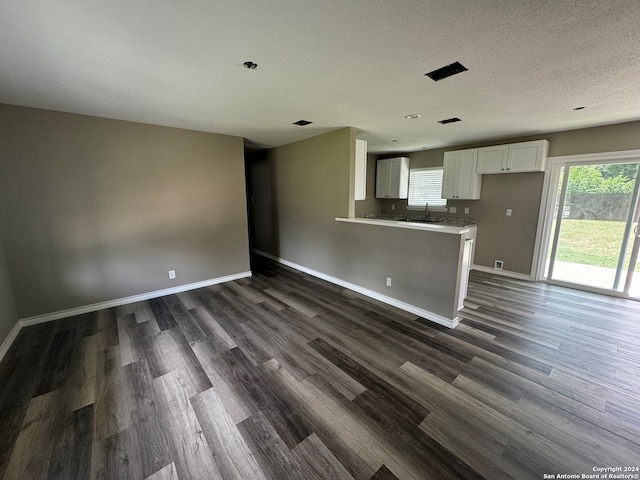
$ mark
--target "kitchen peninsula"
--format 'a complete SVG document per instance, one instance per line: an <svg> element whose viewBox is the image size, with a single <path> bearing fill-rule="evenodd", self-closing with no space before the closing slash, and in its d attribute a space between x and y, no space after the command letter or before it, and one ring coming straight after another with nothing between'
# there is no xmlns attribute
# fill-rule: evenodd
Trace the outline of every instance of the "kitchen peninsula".
<svg viewBox="0 0 640 480"><path fill-rule="evenodd" d="M454 328L458 322L458 311L462 308L467 288L469 270L472 263L476 226L447 222L434 223L391 220L373 218L337 217L336 222L342 222L347 238L359 246L358 252L349 259L351 275L356 277L353 282L383 301L447 327Z"/></svg>

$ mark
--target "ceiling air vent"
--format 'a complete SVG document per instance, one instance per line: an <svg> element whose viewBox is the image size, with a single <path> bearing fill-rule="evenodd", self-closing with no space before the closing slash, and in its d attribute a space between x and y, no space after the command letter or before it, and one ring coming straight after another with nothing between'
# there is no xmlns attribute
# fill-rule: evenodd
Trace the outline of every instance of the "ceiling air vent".
<svg viewBox="0 0 640 480"><path fill-rule="evenodd" d="M300 126L305 126L310 124L314 122L304 120L300 120L292 124Z"/></svg>
<svg viewBox="0 0 640 480"><path fill-rule="evenodd" d="M458 62L456 62L425 74L433 80L438 81L451 76L468 70L467 68Z"/></svg>
<svg viewBox="0 0 640 480"><path fill-rule="evenodd" d="M460 122L461 120L461 119L456 117L452 117L452 118L445 119L438 122L438 123L443 124L447 124L451 123Z"/></svg>

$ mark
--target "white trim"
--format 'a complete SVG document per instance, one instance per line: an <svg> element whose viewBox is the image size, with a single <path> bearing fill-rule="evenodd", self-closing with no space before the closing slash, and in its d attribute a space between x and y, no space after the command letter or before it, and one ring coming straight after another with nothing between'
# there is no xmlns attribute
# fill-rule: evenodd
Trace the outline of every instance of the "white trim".
<svg viewBox="0 0 640 480"><path fill-rule="evenodd" d="M526 281L531 281L530 275L528 275L516 272L512 272L507 270L500 270L480 265L473 264L471 268L473 270L475 270L488 273Z"/></svg>
<svg viewBox="0 0 640 480"><path fill-rule="evenodd" d="M548 156L540 204L539 215L534 247L531 280L536 281L541 281L549 283L545 275L546 257L549 241L551 237L550 226L552 222L553 209L555 208L555 191L552 186L557 185L559 172L558 165L565 164L571 165L575 163L594 164L618 160L625 161L640 160L640 149L559 156Z"/></svg>
<svg viewBox="0 0 640 480"><path fill-rule="evenodd" d="M640 149L634 149L636 150L615 151L598 153L580 154L548 157L547 160L553 163L569 163L573 162L586 163L592 162L595 164L615 160L628 160L640 158Z"/></svg>
<svg viewBox="0 0 640 480"><path fill-rule="evenodd" d="M377 292L340 279L283 259L254 248L252 251L257 254L265 257L282 264L316 277L364 295L387 304L391 305L429 320L446 327L450 328L454 328L458 325L460 318L450 319L421 308L381 294Z"/></svg>
<svg viewBox="0 0 640 480"><path fill-rule="evenodd" d="M22 327L18 321L16 323L0 346L0 362L2 360L17 337Z"/></svg>
<svg viewBox="0 0 640 480"><path fill-rule="evenodd" d="M601 295L639 302L640 298L631 296L627 296L622 292L579 284L554 280L545 280L541 282L553 286L557 286L574 290L597 294Z"/></svg>
<svg viewBox="0 0 640 480"><path fill-rule="evenodd" d="M560 169L558 168L559 164L550 157L552 161L547 163L540 205L540 210L536 235L534 249L534 256L533 260L536 266L534 281L544 281L547 257L553 221L553 212L555 208L555 200L556 190L551 188L554 185L558 185Z"/></svg>
<svg viewBox="0 0 640 480"><path fill-rule="evenodd" d="M55 320L123 305L187 291L252 276L251 271L246 271L235 274L178 286L137 295L131 296L74 308L20 319L18 323L23 327Z"/></svg>
<svg viewBox="0 0 640 480"><path fill-rule="evenodd" d="M0 361L2 360L15 340L20 330L24 327L100 310L159 297L183 292L252 276L251 270L235 274L169 288L132 296L112 300L51 313L19 319L14 326L7 337L0 346Z"/></svg>
<svg viewBox="0 0 640 480"><path fill-rule="evenodd" d="M539 211L535 237L531 268L529 278L532 281L538 281L540 278L540 272L544 267L542 258L545 257L547 245L545 238L547 227L547 211L549 207L549 190L551 183L550 177L553 177L553 168L548 161L545 172L544 170L543 186L540 199Z"/></svg>

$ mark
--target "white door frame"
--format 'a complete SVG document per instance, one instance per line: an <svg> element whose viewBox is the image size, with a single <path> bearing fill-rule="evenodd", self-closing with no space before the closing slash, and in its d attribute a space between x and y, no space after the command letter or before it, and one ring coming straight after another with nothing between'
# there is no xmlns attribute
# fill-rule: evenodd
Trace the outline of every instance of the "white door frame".
<svg viewBox="0 0 640 480"><path fill-rule="evenodd" d="M544 274L545 270L546 256L551 236L556 190L550 187L558 184L561 164L579 163L583 164L588 163L597 164L612 161L628 162L635 161L640 162L640 150L631 150L573 155L549 157L547 159L537 227L532 267L532 280L539 281L546 281ZM584 288L588 291L593 289ZM596 289L592 290L601 291Z"/></svg>

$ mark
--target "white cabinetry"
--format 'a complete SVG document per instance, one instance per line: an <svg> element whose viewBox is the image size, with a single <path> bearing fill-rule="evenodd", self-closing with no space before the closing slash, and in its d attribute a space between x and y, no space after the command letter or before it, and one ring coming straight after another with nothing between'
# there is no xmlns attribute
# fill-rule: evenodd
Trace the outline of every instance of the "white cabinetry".
<svg viewBox="0 0 640 480"><path fill-rule="evenodd" d="M538 140L540 141L522 142L509 145L507 165L511 172L521 172L544 171L549 143L547 140Z"/></svg>
<svg viewBox="0 0 640 480"><path fill-rule="evenodd" d="M367 142L363 140L355 139L355 159L354 200L366 200L366 178L367 156Z"/></svg>
<svg viewBox="0 0 640 480"><path fill-rule="evenodd" d="M377 161L376 181L376 198L383 198L406 199L408 195L409 157L397 157L395 158L383 159Z"/></svg>
<svg viewBox="0 0 640 480"><path fill-rule="evenodd" d="M548 140L538 140L536 141L524 142L479 148L478 156L477 173L482 174L510 173L527 172L544 171L546 158L548 149Z"/></svg>
<svg viewBox="0 0 640 480"><path fill-rule="evenodd" d="M451 199L469 199L474 200L480 198L481 184L482 177L477 173L478 149L463 150L446 152L444 153L443 171L442 198Z"/></svg>
<svg viewBox="0 0 640 480"><path fill-rule="evenodd" d="M497 146L485 147L478 149L478 158L477 173L481 174L500 173L504 173L507 166L508 152L508 145L495 145Z"/></svg>

